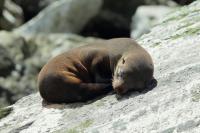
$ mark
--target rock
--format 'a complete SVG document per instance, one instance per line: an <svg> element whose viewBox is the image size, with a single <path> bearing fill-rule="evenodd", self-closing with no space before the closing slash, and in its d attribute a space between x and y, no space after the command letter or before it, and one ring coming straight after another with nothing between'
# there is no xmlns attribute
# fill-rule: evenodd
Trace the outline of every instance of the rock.
<svg viewBox="0 0 200 133"><path fill-rule="evenodd" d="M116 37L130 37L131 27L131 19L137 8L140 8L141 5L154 5L154 7L156 7L155 5L164 5L172 7L170 6L175 6L176 4L170 0L138 0L140 1L132 0L104 0L104 3L101 10L99 12L95 17L91 19L83 29L80 34L84 36L93 36L103 38L107 38L105 39ZM160 14L164 13L163 12L162 10ZM141 15L148 16L144 14L143 14ZM159 14L159 12L155 13ZM154 15L157 16L159 16L158 15ZM149 14L151 13L146 13Z"/></svg>
<svg viewBox="0 0 200 133"><path fill-rule="evenodd" d="M0 119L4 118L5 117L11 113L13 108L11 107L6 107L8 108L4 108L0 109Z"/></svg>
<svg viewBox="0 0 200 133"><path fill-rule="evenodd" d="M14 2L21 6L23 10L24 14L25 22L26 22L38 14L39 12L40 11L45 7L41 6L40 2L42 1L40 0L33 0L35 1L29 0L14 0Z"/></svg>
<svg viewBox="0 0 200 133"><path fill-rule="evenodd" d="M164 6L139 6L137 10L132 19L132 26L131 37L134 38L138 38L142 35L148 33L152 27L168 13L173 9L172 7Z"/></svg>
<svg viewBox="0 0 200 133"><path fill-rule="evenodd" d="M22 79L23 79L22 73L23 71L24 61L26 57L25 53L26 53L24 49L26 49L26 51L29 51L29 48L25 42L24 38L18 35L13 34L8 32L2 31L0 33L0 55L1 53L0 60L0 105L3 106L8 105L13 103L18 99L13 97L18 97L19 99L18 95L22 96L21 97L25 95L18 94L16 93L20 92L19 90L23 89L26 90L25 85L24 88L23 88L20 82L18 82ZM27 84L30 84L30 82L27 82ZM22 91L24 94L26 91Z"/></svg>
<svg viewBox="0 0 200 133"><path fill-rule="evenodd" d="M8 30L12 30L12 29L20 26L23 22L23 12L21 8L13 2L10 0L6 0L4 5L4 9L2 10L2 14L0 18L0 29Z"/></svg>
<svg viewBox="0 0 200 133"><path fill-rule="evenodd" d="M8 89L6 88L2 88L4 87L0 86L0 108L13 104L14 104L15 101L13 99L14 94ZM2 116L1 115L1 108L0 111L0 120Z"/></svg>
<svg viewBox="0 0 200 133"><path fill-rule="evenodd" d="M139 5L144 4L144 1L142 0L138 1L132 0L117 0L119 1L113 0L104 0L104 3L101 10L99 12L95 17L91 19L83 29L80 34L84 36L92 36L104 38L123 37L129 37L130 35L130 28L131 18L135 11Z"/></svg>
<svg viewBox="0 0 200 133"><path fill-rule="evenodd" d="M200 99L200 60L199 62L200 55L199 53L200 49L199 45L200 39L200 21L198 21L200 18L200 0L199 0L186 7L180 8L166 16L157 26L152 29L150 33L142 36L138 41L149 51L153 58L155 65L155 77L158 81L158 86L151 91L140 93L134 92L126 96L121 99L117 99L115 95L111 93L106 96L85 103L63 104L42 105L42 100L38 93L27 96L23 98L13 105L12 104L13 110L8 116L1 119L0 124L0 130L4 133L13 132L30 133L34 131L36 133L42 132L43 133L51 132L56 133L82 132L93 133L110 132L108 133L116 132L125 133L129 132L140 133L166 133L171 132L198 133L200 129L199 105Z"/></svg>
<svg viewBox="0 0 200 133"><path fill-rule="evenodd" d="M50 32L57 33L63 32L72 33L77 33L84 36L92 36L104 38L123 37L130 37L130 30L131 18L138 6L145 4L162 4L171 5L167 4L170 0L165 1L161 0L154 0L150 2L147 0L136 1L134 0L120 0L116 1L112 0L82 0L81 2L77 0L71 1L73 0L59 0L55 1L49 0L38 0L34 1L24 0L14 0L21 5L23 9L26 14L25 15L26 20L28 20L37 14L41 9L42 10L38 15L18 29L15 30L20 34L35 33L39 32L48 33L52 33ZM75 11L76 17L73 16ZM42 9L47 6L47 9ZM82 11L84 9L88 9L86 10Z"/></svg>
<svg viewBox="0 0 200 133"><path fill-rule="evenodd" d="M15 63L18 62L20 62L25 58L23 52L23 48L28 44L25 44L25 41L23 37L19 36L19 35L4 31L1 31L0 34L0 45L6 49L8 52L9 50L10 57Z"/></svg>
<svg viewBox="0 0 200 133"><path fill-rule="evenodd" d="M22 26L16 29L15 32L17 33L27 35L25 34L44 33L76 33L80 31L90 19L96 15L100 9L102 4L102 0L60 0L55 2L54 2L49 6L42 11L34 18Z"/></svg>
<svg viewBox="0 0 200 133"><path fill-rule="evenodd" d="M0 45L0 56L1 54L0 59L0 77L3 76L3 77L9 75L14 68L14 64L13 60L12 60L10 55L9 54L9 53L5 48Z"/></svg>
<svg viewBox="0 0 200 133"><path fill-rule="evenodd" d="M25 21L28 21L29 20L35 16L43 9L49 5L53 2L54 2L59 0L33 0L35 1L29 0L12 0L16 3L22 7L24 13Z"/></svg>

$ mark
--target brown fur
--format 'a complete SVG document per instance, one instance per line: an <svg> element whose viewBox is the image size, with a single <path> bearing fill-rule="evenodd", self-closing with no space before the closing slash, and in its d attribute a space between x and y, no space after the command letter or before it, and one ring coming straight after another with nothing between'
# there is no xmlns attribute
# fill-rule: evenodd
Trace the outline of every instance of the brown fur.
<svg viewBox="0 0 200 133"><path fill-rule="evenodd" d="M151 58L147 51L145 50L133 40L128 38L119 38L115 39L111 39L106 41L100 41L95 44L82 46L71 50L55 57L48 62L42 69L39 74L38 79L38 85L41 96L48 102L57 102L55 103L67 102L65 103L72 102L85 101L93 98L97 96L105 93L109 91L113 88L118 94L123 94L130 90L140 90L144 89L153 78L153 63Z"/></svg>

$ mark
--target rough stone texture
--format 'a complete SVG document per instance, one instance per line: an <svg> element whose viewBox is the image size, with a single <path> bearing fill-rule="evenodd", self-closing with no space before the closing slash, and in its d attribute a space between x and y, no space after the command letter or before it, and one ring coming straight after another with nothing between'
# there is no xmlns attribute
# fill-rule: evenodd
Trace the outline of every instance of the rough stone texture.
<svg viewBox="0 0 200 133"><path fill-rule="evenodd" d="M23 12L21 8L22 7L20 7L10 0L6 0L3 7L5 7L2 10L2 15L0 10L0 29L6 30L10 30L14 28L19 27L23 22Z"/></svg>
<svg viewBox="0 0 200 133"><path fill-rule="evenodd" d="M91 38L85 38L70 34L52 34L44 35L40 34L31 36L26 36L25 38L15 34L7 32L0 32L0 48L3 47L0 50L0 95L0 106L3 106L11 104L20 98L36 91L37 89L36 82L36 78L38 73L41 68L50 58L67 50L74 47L79 46L84 44L96 40Z"/></svg>
<svg viewBox="0 0 200 133"><path fill-rule="evenodd" d="M24 59L22 58L25 58L23 54L23 50L22 52L23 47L25 47L26 43L25 45L25 41L24 38L16 34L13 34L9 32L3 31L1 31L0 34L0 45L6 49L8 52L9 50L10 55L13 61L14 60L15 62L19 62L19 61Z"/></svg>
<svg viewBox="0 0 200 133"><path fill-rule="evenodd" d="M8 107L0 109L0 119L4 118L5 117L11 113L12 109L12 107Z"/></svg>
<svg viewBox="0 0 200 133"><path fill-rule="evenodd" d="M14 31L21 34L39 33L37 32L48 33L56 33L63 32L72 33L76 33L80 31L90 19L96 15L100 9L102 4L102 0L61 0L57 1L52 3L52 4L42 11L34 18L19 28Z"/></svg>
<svg viewBox="0 0 200 133"><path fill-rule="evenodd" d="M79 132L94 133L108 132L123 133L131 132L136 133L175 133L179 132L186 133L198 133L200 130L200 73L199 75L200 67L200 48L199 44L200 40L200 1L198 0L189 6L179 9L165 18L148 34L141 37L138 41L149 51L153 58L155 63L155 76L158 81L158 86L149 92L139 93L133 93L119 100L112 93L102 98L86 103L51 105L42 108L42 101L38 93L23 98L13 105L12 104L13 110L10 115L0 120L0 130L5 133L12 132L29 133L34 132L38 133L40 132L45 133L49 132L58 133L75 133Z"/></svg>
<svg viewBox="0 0 200 133"><path fill-rule="evenodd" d="M8 51L3 47L0 45L0 56L1 54L0 59L0 76L5 76L9 75L12 70L13 70L14 66L14 64L10 56Z"/></svg>
<svg viewBox="0 0 200 133"><path fill-rule="evenodd" d="M27 85L31 85L30 78L26 78L32 76L30 75L24 75L25 66L26 60L27 57L28 59L28 54L32 53L33 51L31 46L26 43L24 38L18 35L3 31L1 31L0 34L0 47L2 47L1 52L0 62L1 66L0 73L0 97L1 95L0 102L0 106L4 106L8 104L11 104L18 99L26 94L28 89L30 91ZM26 81L22 79L24 79L25 76Z"/></svg>
<svg viewBox="0 0 200 133"><path fill-rule="evenodd" d="M141 6L137 8L136 12L132 18L132 22L131 27L132 31L131 32L131 37L133 38L137 38L141 37L141 35L145 34L150 32L151 28L156 24L168 13L174 9L173 7L165 6L157 6L153 5L151 6Z"/></svg>

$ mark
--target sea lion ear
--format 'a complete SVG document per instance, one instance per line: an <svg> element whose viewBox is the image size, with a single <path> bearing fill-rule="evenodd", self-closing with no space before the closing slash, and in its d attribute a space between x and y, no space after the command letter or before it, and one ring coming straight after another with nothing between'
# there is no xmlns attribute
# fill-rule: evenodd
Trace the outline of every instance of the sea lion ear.
<svg viewBox="0 0 200 133"><path fill-rule="evenodd" d="M122 62L123 65L125 63L125 59L123 57Z"/></svg>

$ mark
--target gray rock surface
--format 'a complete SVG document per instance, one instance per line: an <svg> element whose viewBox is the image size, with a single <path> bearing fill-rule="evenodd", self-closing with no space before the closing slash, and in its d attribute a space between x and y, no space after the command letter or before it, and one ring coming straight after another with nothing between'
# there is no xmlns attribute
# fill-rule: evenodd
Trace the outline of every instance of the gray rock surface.
<svg viewBox="0 0 200 133"><path fill-rule="evenodd" d="M131 31L131 37L134 38L138 38L142 36L144 34L149 33L152 27L156 24L168 13L174 9L173 7L165 6L158 6L152 5L150 6L141 6L137 8L136 12L132 18Z"/></svg>
<svg viewBox="0 0 200 133"><path fill-rule="evenodd" d="M14 64L12 60L10 55L9 54L9 53L5 48L0 45L0 56L1 54L0 59L0 76L5 76L9 75L9 74L12 70L14 68Z"/></svg>
<svg viewBox="0 0 200 133"><path fill-rule="evenodd" d="M8 52L9 50L10 55L13 61L14 60L16 62L18 62L22 60L24 59L22 58L25 58L23 54L23 50L22 50L25 45L26 45L25 42L24 38L20 36L19 35L4 31L1 31L0 34L0 45L6 49Z"/></svg>
<svg viewBox="0 0 200 133"><path fill-rule="evenodd" d="M23 133L41 132L44 133L50 132L57 133L75 133L79 132L94 133L113 133L125 133L129 132L138 133L198 133L200 130L200 78L200 61L200 48L199 44L200 40L200 0L198 0L189 6L181 8L165 17L160 24L153 28L150 33L141 37L138 41L149 51L153 58L155 65L155 76L158 81L158 86L149 92L139 93L135 92L121 99L117 99L115 94L110 94L102 98L84 103L52 105L42 106L42 100L38 93L23 98L13 105L12 104L13 110L8 116L1 119L0 122L0 130L4 133L18 132Z"/></svg>
<svg viewBox="0 0 200 133"><path fill-rule="evenodd" d="M100 9L102 4L102 0L60 0L55 2L54 2L42 11L34 18L22 26L16 29L15 32L22 34L31 34L40 32L45 33L58 33L62 32L67 33L76 33L80 31L90 19L96 15Z"/></svg>

